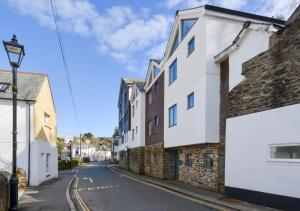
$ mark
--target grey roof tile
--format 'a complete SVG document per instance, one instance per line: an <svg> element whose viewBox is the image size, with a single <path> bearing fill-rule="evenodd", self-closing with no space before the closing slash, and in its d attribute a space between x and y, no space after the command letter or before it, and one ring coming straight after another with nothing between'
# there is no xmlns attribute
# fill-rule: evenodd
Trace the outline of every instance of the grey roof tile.
<svg viewBox="0 0 300 211"><path fill-rule="evenodd" d="M45 80L48 76L44 74L30 73L18 72L17 77L17 84L18 88L17 99L20 100L35 101ZM0 70L0 84L1 82L8 83L12 83L12 72L10 71L6 71ZM12 91L11 86L4 92L0 92L0 98L5 99L11 99L12 97Z"/></svg>

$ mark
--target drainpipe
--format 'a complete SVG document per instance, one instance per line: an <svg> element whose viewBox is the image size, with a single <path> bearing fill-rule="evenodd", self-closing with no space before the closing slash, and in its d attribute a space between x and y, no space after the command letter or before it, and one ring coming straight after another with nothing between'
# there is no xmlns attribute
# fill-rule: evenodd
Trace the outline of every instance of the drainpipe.
<svg viewBox="0 0 300 211"><path fill-rule="evenodd" d="M28 181L27 179L28 186L30 185L30 181L31 169L31 103L29 102L27 102L28 108L28 117L29 115L28 122L29 127L28 132Z"/></svg>

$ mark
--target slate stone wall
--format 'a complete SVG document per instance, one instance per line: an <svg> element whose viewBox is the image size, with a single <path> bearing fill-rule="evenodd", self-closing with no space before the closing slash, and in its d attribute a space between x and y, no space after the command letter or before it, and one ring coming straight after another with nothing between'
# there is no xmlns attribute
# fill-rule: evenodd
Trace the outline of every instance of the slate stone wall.
<svg viewBox="0 0 300 211"><path fill-rule="evenodd" d="M130 149L130 153L129 151L130 157L130 170L138 174L144 174L145 170L144 163L144 147L137 147L139 148Z"/></svg>
<svg viewBox="0 0 300 211"><path fill-rule="evenodd" d="M242 73L246 78L229 93L229 108L228 117L233 117L247 114L295 104L300 103L300 16L298 14L289 25L270 37L270 49L260 54L243 64L243 68Z"/></svg>
<svg viewBox="0 0 300 211"><path fill-rule="evenodd" d="M0 172L0 211L7 211L9 207L9 179L10 175L8 173L4 172Z"/></svg>
<svg viewBox="0 0 300 211"><path fill-rule="evenodd" d="M179 152L179 165L178 180L183 182L189 184L200 187L215 191L219 191L219 144L199 144L197 145L193 145L175 148L173 149L168 149L169 153L174 153L174 149ZM205 168L204 163L204 155L211 154L213 155L213 167L210 169ZM186 155L191 153L192 157L192 165L193 166L189 167L186 162ZM173 164L170 158L168 164L170 171L172 168Z"/></svg>
<svg viewBox="0 0 300 211"><path fill-rule="evenodd" d="M146 175L161 179L163 179L165 178L164 173L164 166L165 160L164 145L162 144L155 144L157 145L146 146L145 149L145 173Z"/></svg>
<svg viewBox="0 0 300 211"><path fill-rule="evenodd" d="M121 168L125 170L129 170L129 166L130 160L129 151L128 151L123 150L119 152L119 164Z"/></svg>

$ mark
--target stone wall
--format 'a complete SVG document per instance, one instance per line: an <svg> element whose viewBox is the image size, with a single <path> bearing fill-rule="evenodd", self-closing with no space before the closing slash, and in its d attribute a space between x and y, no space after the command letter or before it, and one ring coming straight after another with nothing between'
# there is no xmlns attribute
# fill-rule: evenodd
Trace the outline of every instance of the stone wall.
<svg viewBox="0 0 300 211"><path fill-rule="evenodd" d="M123 150L119 152L119 164L121 168L125 170L129 170L129 166L130 160L129 151L128 151Z"/></svg>
<svg viewBox="0 0 300 211"><path fill-rule="evenodd" d="M246 78L229 93L229 110L228 117L233 117L256 112L267 110L284 106L300 103L300 20L299 9L289 23L284 29L271 36L270 41L270 49L260 54L243 64L243 68L242 73Z"/></svg>
<svg viewBox="0 0 300 211"><path fill-rule="evenodd" d="M7 211L9 207L9 179L10 175L8 173L4 172L0 172L0 211Z"/></svg>
<svg viewBox="0 0 300 211"><path fill-rule="evenodd" d="M181 147L173 149L168 149L168 154L173 153L175 149L178 153L179 157L178 180L188 184L208 189L215 191L219 191L219 144L201 144L197 145L193 145ZM204 155L211 154L213 155L213 167L210 169L206 169L204 166ZM186 155L191 153L192 159L192 164L190 168L186 162ZM173 165L173 164L170 158L168 164L169 167ZM169 171L172 170L172 168L169 168ZM173 173L171 172L169 175Z"/></svg>
<svg viewBox="0 0 300 211"><path fill-rule="evenodd" d="M144 174L144 156L145 152L144 151L144 147L140 147L136 148L130 149L129 153L130 155L130 170L138 174Z"/></svg>
<svg viewBox="0 0 300 211"><path fill-rule="evenodd" d="M164 167L165 157L164 148L163 144L155 144L157 145L146 146L145 149L145 173L146 175L161 179L164 179Z"/></svg>

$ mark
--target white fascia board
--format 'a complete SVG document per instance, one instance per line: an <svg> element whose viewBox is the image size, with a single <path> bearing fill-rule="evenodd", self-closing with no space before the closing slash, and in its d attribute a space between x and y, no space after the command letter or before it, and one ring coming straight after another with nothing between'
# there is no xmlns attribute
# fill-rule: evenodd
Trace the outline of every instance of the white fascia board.
<svg viewBox="0 0 300 211"><path fill-rule="evenodd" d="M249 27L241 30L243 31L235 38L236 42L233 41L233 44L228 47L218 54L216 55L214 59L216 63L219 63L226 59L230 54L239 48L242 43L246 38L249 33L251 33L252 30L259 31L264 31L268 33L274 33L278 31L272 24L254 23L251 23Z"/></svg>

